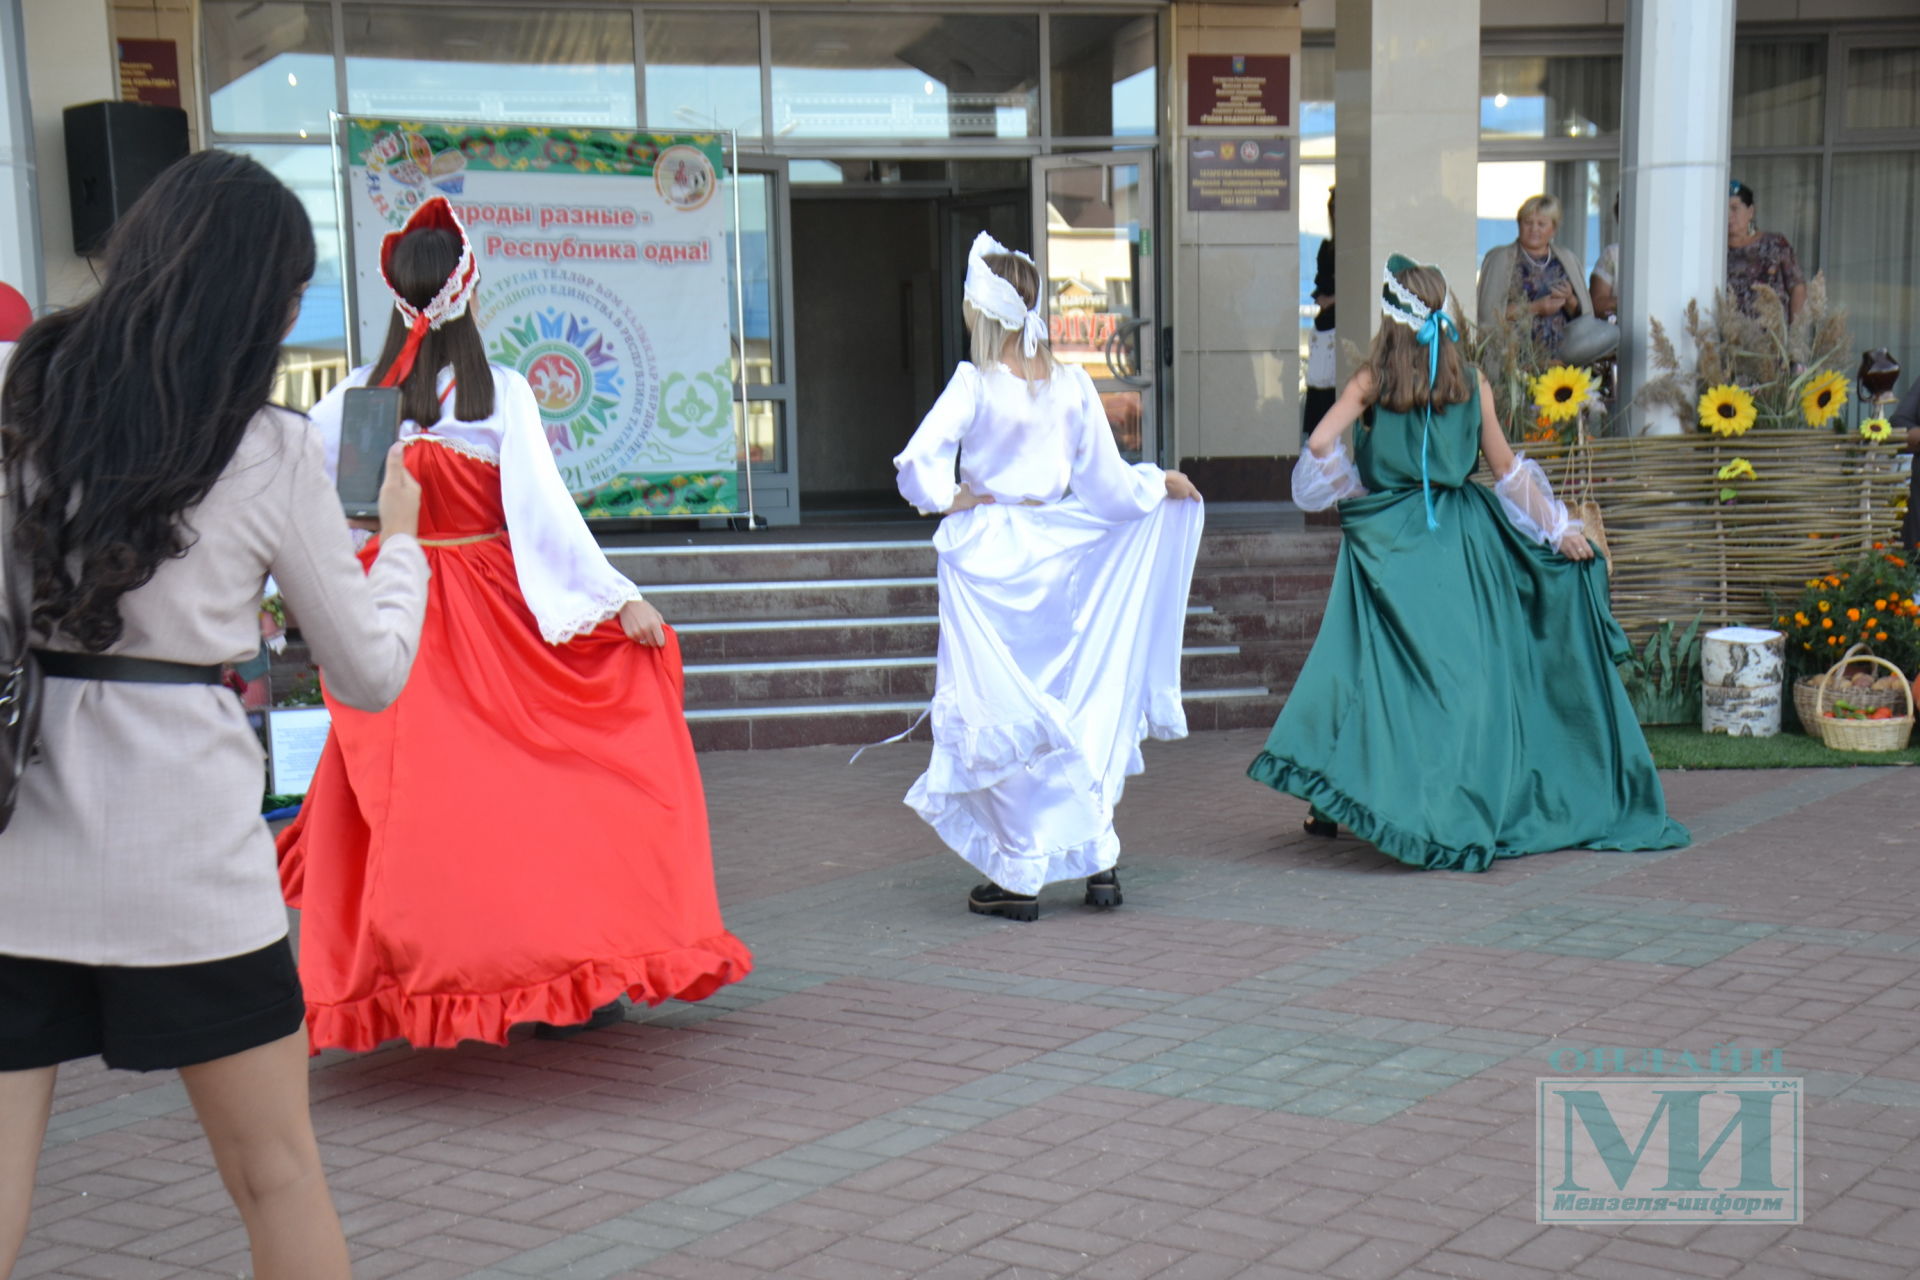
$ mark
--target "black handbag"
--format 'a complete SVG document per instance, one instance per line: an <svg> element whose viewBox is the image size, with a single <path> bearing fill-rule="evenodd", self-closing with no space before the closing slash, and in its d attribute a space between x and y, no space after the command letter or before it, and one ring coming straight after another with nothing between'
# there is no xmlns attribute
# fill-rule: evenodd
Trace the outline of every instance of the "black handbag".
<svg viewBox="0 0 1920 1280"><path fill-rule="evenodd" d="M0 832L5 830L13 815L22 778L38 747L43 671L30 643L32 608L32 573L27 560L19 554L10 519L0 523L0 565L4 571L8 620L0 629ZM0 512L9 513L10 504L3 504Z"/></svg>

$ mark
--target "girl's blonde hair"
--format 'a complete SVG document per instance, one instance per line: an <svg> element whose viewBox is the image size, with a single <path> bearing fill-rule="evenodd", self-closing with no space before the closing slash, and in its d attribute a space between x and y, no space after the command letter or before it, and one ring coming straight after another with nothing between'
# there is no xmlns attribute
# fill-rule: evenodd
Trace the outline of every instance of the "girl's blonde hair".
<svg viewBox="0 0 1920 1280"><path fill-rule="evenodd" d="M1439 345L1438 374L1430 386L1428 376L1429 350L1418 341L1415 331L1393 320L1383 320L1373 340L1365 365L1373 384L1368 401L1395 412L1409 412L1430 403L1434 408L1469 401L1478 391L1469 380L1468 369L1458 343L1441 331L1434 339ZM1445 277L1432 267L1415 266L1396 273L1396 278L1434 312L1439 313L1448 301Z"/></svg>
<svg viewBox="0 0 1920 1280"><path fill-rule="evenodd" d="M1033 358L1027 358L1021 348L1022 330L1005 326L995 319L980 312L969 304L963 308L970 331L970 359L976 368L987 371L1002 363L1030 381L1047 381L1059 367L1048 341L1038 342ZM1039 306L1041 282L1037 268L1025 258L1012 254L990 254L981 259L987 266L1014 286L1030 311Z"/></svg>

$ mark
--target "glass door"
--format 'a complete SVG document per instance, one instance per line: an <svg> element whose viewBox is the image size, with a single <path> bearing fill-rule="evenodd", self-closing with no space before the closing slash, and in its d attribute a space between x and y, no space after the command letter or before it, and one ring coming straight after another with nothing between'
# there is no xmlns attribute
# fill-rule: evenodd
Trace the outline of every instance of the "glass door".
<svg viewBox="0 0 1920 1280"><path fill-rule="evenodd" d="M740 157L737 176L740 213L738 239L744 317L736 316L733 340L736 410L742 429L746 464L751 467L755 513L774 525L798 523L799 509L793 358L789 198L786 160L751 155ZM728 244L729 285L733 284L734 244ZM742 380L746 399L740 403Z"/></svg>
<svg viewBox="0 0 1920 1280"><path fill-rule="evenodd" d="M1156 293L1154 151L1143 149L1042 157L1033 161L1033 219L1037 261L1048 292L1046 304L1053 349L1061 361L1085 368L1100 393L1122 453L1132 461L1158 457L1160 346Z"/></svg>

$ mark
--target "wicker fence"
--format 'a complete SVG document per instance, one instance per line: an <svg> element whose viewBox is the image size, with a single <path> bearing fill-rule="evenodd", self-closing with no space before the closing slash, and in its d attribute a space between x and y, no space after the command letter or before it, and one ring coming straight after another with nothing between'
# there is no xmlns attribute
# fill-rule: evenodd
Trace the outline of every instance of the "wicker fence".
<svg viewBox="0 0 1920 1280"><path fill-rule="evenodd" d="M1894 542L1900 522L1893 502L1908 489L1895 444L1867 444L1857 436L1807 431L1754 431L1730 442L1703 435L1599 439L1588 442L1594 497L1601 509L1612 552L1611 592L1615 616L1636 640L1665 618L1684 624L1700 612L1706 625L1767 624L1767 595L1783 601L1797 597L1806 580L1882 541ZM1538 445L1529 448L1572 504L1586 461L1568 459L1562 446ZM1757 478L1723 482L1716 473L1733 458L1746 458ZM1733 503L1717 501L1723 486L1738 491Z"/></svg>

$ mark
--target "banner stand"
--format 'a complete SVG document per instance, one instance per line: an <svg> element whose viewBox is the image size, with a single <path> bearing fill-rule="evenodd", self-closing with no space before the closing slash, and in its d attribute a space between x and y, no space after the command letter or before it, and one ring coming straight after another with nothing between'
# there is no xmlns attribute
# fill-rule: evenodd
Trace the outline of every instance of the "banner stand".
<svg viewBox="0 0 1920 1280"><path fill-rule="evenodd" d="M377 267L381 240L428 200L445 197L465 224L482 272L472 311L492 362L518 371L531 386L563 480L589 521L726 520L757 528L745 346L746 304L738 139L731 131L616 129L452 120L403 120L331 113L336 201L344 240L348 345L351 364L362 367L383 342L393 311Z"/></svg>

